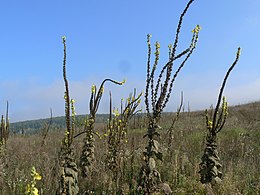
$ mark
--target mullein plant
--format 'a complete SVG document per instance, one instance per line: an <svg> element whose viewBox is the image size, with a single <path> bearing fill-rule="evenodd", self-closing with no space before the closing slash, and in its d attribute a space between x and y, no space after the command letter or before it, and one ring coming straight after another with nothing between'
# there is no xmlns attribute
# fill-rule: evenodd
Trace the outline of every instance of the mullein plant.
<svg viewBox="0 0 260 195"><path fill-rule="evenodd" d="M65 101L65 107L66 127L65 134L63 139L59 157L60 165L60 181L59 185L58 194L67 195L74 195L79 193L78 180L78 169L76 163L75 164L74 154L72 146L74 136L75 122L75 118L76 112L75 114L74 100L70 99L69 92L69 87L67 78L66 73L66 37L64 36L62 37L64 49L63 70L63 75L65 86L65 93L64 97Z"/></svg>
<svg viewBox="0 0 260 195"><path fill-rule="evenodd" d="M5 175L7 165L6 156L6 146L9 135L9 129L10 125L9 124L8 113L9 105L7 100L6 118L2 115L0 127L0 178Z"/></svg>
<svg viewBox="0 0 260 195"><path fill-rule="evenodd" d="M158 138L160 134L158 130L160 128L158 124L161 117L162 112L169 100L172 90L174 82L178 74L185 64L193 52L196 47L196 44L198 40L198 35L200 30L200 26L198 24L192 32L193 34L190 46L185 50L177 55L176 53L179 37L180 32L183 19L188 9L194 0L190 0L187 4L179 19L176 34L175 40L173 45L169 45L169 57L168 61L161 70L155 86L155 71L157 67L159 61L160 51L160 44L156 41L155 48L155 58L154 63L152 69L150 64L151 58L151 45L150 41L151 35L147 35L148 52L147 71L146 87L145 96L145 102L148 120L148 124L147 133L144 137L148 137L147 145L144 152L144 159L139 176L138 185L138 194L150 194L158 190L162 191L166 194L172 193L170 187L166 184L162 182L161 177L159 172L156 168L156 159L162 160L162 154L160 151L160 146ZM183 58L184 57L177 69L174 75L172 75L173 69L173 65L177 59ZM162 80L164 77L164 83Z"/></svg>
<svg viewBox="0 0 260 195"><path fill-rule="evenodd" d="M239 60L240 54L240 48L238 48L235 60L231 66L228 70L224 78L219 94L216 106L214 110L213 109L209 116L207 109L205 114L207 131L206 142L206 147L203 155L201 159L200 168L199 172L201 177L200 178L201 183L206 184L211 184L213 185L221 183L223 174L220 170L222 166L218 155L217 148L217 135L222 129L225 123L228 113L227 101L223 95L224 88L230 73ZM222 99L222 104L221 102Z"/></svg>
<svg viewBox="0 0 260 195"><path fill-rule="evenodd" d="M111 171L112 175L112 179L116 186L116 192L121 194L124 193L119 191L122 184L119 180L123 178L122 171L123 167L122 163L125 152L125 145L127 142L127 129L129 120L137 113L141 111L137 109L140 104L141 100L142 93L136 96L136 91L134 88L134 93L130 93L128 98L127 98L124 107L123 104L123 98L121 101L121 110L116 109L112 110L112 98L110 92L110 115L107 126L107 133L103 135L107 137L108 147L108 151L106 161L107 168Z"/></svg>
<svg viewBox="0 0 260 195"><path fill-rule="evenodd" d="M85 133L85 138L84 136L83 142L84 142L80 158L80 162L81 172L83 177L88 177L91 175L93 163L95 159L94 148L95 150L94 141L95 141L94 136L95 132L94 131L94 127L96 116L96 114L98 110L101 99L104 93L104 86L106 82L111 82L118 85L121 85L125 83L125 80L121 81L123 82L118 82L114 80L110 79L105 79L101 84L98 90L96 86L94 85L93 84L91 94L89 106L90 106L90 111L89 118L86 117L84 130L83 133Z"/></svg>
<svg viewBox="0 0 260 195"><path fill-rule="evenodd" d="M1 118L0 131L0 155L1 153L2 147L6 147L6 145L9 135L9 125L10 127L9 123L8 114L9 105L7 101L6 117L5 119L3 114Z"/></svg>

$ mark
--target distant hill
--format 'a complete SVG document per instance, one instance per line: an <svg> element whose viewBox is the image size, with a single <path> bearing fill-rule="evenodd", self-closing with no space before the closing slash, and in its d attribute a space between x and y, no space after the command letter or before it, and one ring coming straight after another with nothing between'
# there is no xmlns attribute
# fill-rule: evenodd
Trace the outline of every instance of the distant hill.
<svg viewBox="0 0 260 195"><path fill-rule="evenodd" d="M10 131L13 133L19 133L19 134L23 132L27 134L30 134L38 132L44 129L50 122L50 118L45 119L31 120L26 121L11 123L10 126ZM63 116L59 116L61 117L54 117L52 118L51 129L56 130L64 129L65 127L65 117ZM108 116L108 114L97 114L96 121L98 123L103 123L107 120ZM79 115L77 116L76 117L76 121L77 125L83 125L85 120L85 115Z"/></svg>
<svg viewBox="0 0 260 195"><path fill-rule="evenodd" d="M260 122L260 101L256 102L251 103L238 105L229 107L229 111L230 115L227 117L231 117L230 118L235 116L246 123L249 123L253 121ZM48 123L49 123L50 119L40 119L36 120L31 120L13 123L10 124L10 131L14 133L22 133L23 130L26 134L38 133L36 132L38 132L45 128ZM55 117L52 119L52 123L51 128L53 131L63 129L65 129L65 118L66 117L63 116L59 117ZM109 116L108 114L97 114L96 121L96 123L105 123L107 120ZM78 126L83 125L85 120L85 115L80 115L76 117L77 125ZM204 111L195 111L194 114L202 116L204 113ZM164 116L173 116L169 113L164 113ZM138 116L142 116L144 115L139 113Z"/></svg>

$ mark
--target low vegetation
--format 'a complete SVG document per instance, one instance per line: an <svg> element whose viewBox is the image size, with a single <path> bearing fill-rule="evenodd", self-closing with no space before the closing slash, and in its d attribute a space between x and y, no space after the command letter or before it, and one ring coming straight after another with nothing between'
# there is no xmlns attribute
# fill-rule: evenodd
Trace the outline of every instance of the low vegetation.
<svg viewBox="0 0 260 195"><path fill-rule="evenodd" d="M260 103L257 102L228 108L229 114L226 123L218 137L217 142L218 146L218 153L221 158L222 184L215 190L215 194L260 194L260 145L259 141L260 137ZM164 157L163 163L158 160L157 169L160 171L162 180L167 182L171 188L174 194L208 194L211 189L206 185L200 182L199 166L206 142L207 129L205 127L205 113L201 111L199 112L180 112L179 119L175 123L172 138L173 145L169 148L167 142L163 142L162 140L167 140L168 135L166 130L171 126L172 118L176 117L176 113L164 113L159 124L163 128L158 130L161 134L161 150ZM24 194L27 186L31 180L31 170L33 165L42 177L36 184L40 194L55 194L58 186L59 176L58 160L57 156L64 133L62 130L58 131L51 128L46 138L46 144L41 148L42 138L40 131L32 135L28 134L11 134L6 144L5 155L1 159L0 194ZM120 179L122 183L121 187L125 194L133 194L136 187L140 168L143 156L142 152L146 145L142 138L147 129L138 127L145 126L146 122L145 114L138 114L129 121L127 135L127 142L124 142L124 163L121 170ZM105 163L110 150L108 145L109 137L103 135L107 133L105 122L103 125L96 126L95 131L99 132L103 139L96 137L95 162L91 180L83 180L79 179L78 185L81 192L86 191L91 194L112 194L116 189L111 173ZM82 141L76 138L74 142L75 154L75 159L79 159L83 145ZM84 126L75 128L78 130L83 130Z"/></svg>

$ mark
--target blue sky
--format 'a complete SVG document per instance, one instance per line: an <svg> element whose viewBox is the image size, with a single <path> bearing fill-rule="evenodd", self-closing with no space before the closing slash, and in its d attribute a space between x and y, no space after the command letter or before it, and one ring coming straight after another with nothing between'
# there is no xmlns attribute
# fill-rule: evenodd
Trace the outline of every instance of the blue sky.
<svg viewBox="0 0 260 195"><path fill-rule="evenodd" d="M187 1L171 0L158 1L148 0L113 0L109 1L101 0L80 0L76 1L60 0L52 0L38 1L28 0L20 1L19 0L0 1L0 22L1 26L0 37L0 66L1 70L0 95L0 113L5 113L6 100L10 101L10 118L11 122L49 117L49 109L52 108L54 116L64 115L63 87L62 72L63 48L61 37L66 34L67 40L67 71L72 98L76 99L76 109L78 114L84 114L89 113L88 108L91 86L95 84L99 85L104 78L112 78L120 81L127 78L127 83L123 86L115 86L109 83L105 87L105 93L98 113L104 113L108 111L108 91L112 91L114 105L118 106L120 99L127 96L135 87L139 93L144 90L146 75L146 68L147 52L146 37L148 33L152 34L152 42L159 41L161 45L161 56L160 67L165 64L168 53L168 44L173 42L178 19ZM230 76L225 90L225 94L230 105L245 103L259 100L260 76L260 40L259 36L260 26L260 0L221 0L217 1L201 0L195 0L184 19L179 45L179 52L188 46L192 34L191 31L197 24L201 24L202 29L197 47L193 55L177 78L171 100L167 106L166 111L175 111L179 103L179 96L183 90L185 105L189 103L192 110L204 109L215 103L220 86L226 71L233 61L238 46L242 47L241 57L239 62Z"/></svg>

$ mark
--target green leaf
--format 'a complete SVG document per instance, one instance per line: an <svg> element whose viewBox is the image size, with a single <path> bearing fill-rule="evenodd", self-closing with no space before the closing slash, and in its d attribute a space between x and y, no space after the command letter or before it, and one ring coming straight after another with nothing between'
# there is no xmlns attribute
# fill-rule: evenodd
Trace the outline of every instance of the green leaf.
<svg viewBox="0 0 260 195"><path fill-rule="evenodd" d="M159 152L155 153L155 154L157 158L158 159L162 161L163 161L163 154L160 152Z"/></svg>
<svg viewBox="0 0 260 195"><path fill-rule="evenodd" d="M159 142L157 140L153 140L153 148L154 146L156 153L158 151L159 147Z"/></svg>
<svg viewBox="0 0 260 195"><path fill-rule="evenodd" d="M155 158L150 158L149 161L149 166L150 170L151 170L155 169L156 163L154 159Z"/></svg>
<svg viewBox="0 0 260 195"><path fill-rule="evenodd" d="M153 136L157 136L160 137L160 134L159 133L155 131L153 134Z"/></svg>

